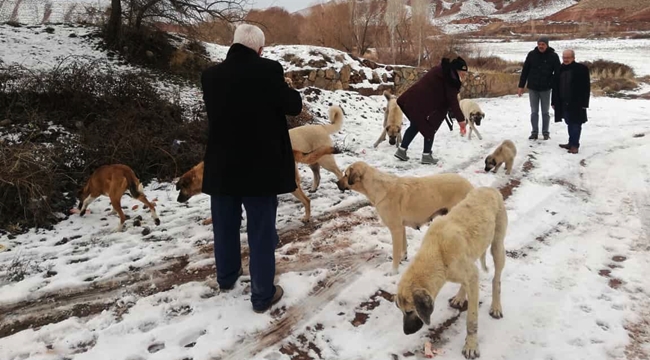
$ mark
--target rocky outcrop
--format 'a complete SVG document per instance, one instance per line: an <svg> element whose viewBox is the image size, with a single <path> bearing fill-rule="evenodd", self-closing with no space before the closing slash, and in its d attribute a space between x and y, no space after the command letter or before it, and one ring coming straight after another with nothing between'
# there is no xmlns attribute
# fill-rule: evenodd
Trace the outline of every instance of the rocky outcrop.
<svg viewBox="0 0 650 360"><path fill-rule="evenodd" d="M408 89L411 85L421 78L426 72L426 70L412 67L394 67L395 90L394 93L398 96ZM462 98L472 98L483 97L488 94L488 86L486 78L479 73L468 73L460 92Z"/></svg>
<svg viewBox="0 0 650 360"><path fill-rule="evenodd" d="M294 88L299 89L307 87L314 87L330 91L341 90L346 90L357 91L363 95L380 95L384 90L393 88L393 77L389 75L388 67L383 67L373 63L374 69L368 66L360 71L352 68L348 63L339 69L332 67L327 67L315 69L306 69L286 72L285 76L291 79Z"/></svg>

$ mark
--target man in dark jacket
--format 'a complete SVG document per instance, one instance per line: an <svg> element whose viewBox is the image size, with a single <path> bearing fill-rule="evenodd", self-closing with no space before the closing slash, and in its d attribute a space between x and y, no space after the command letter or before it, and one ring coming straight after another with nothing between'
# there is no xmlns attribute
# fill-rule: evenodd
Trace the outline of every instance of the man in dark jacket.
<svg viewBox="0 0 650 360"><path fill-rule="evenodd" d="M590 76L589 69L583 64L575 63L575 52L572 50L564 50L562 57L563 63L556 77L553 92L552 105L555 112L555 122L560 122L564 119L568 127L569 140L567 144L558 145L562 148L567 149L569 153L576 154L579 152L581 131L583 123L587 122L587 108L589 107L590 93Z"/></svg>
<svg viewBox="0 0 650 360"><path fill-rule="evenodd" d="M410 126L405 132L401 144L394 156L403 161L408 161L407 151L408 147L419 131L424 137L424 147L421 164L436 164L439 160L432 157L432 147L435 134L441 125L450 109L451 109L461 128L461 133L464 133L466 124L464 117L459 105L458 94L461 87L461 82L468 70L466 63L460 56L452 61L446 58L442 59L441 64L432 68L419 80L410 87L397 99L397 103L410 122Z"/></svg>
<svg viewBox="0 0 650 360"><path fill-rule="evenodd" d="M549 40L547 37L540 37L536 48L528 53L521 74L518 88L518 94L521 98L526 82L528 88L531 111L531 122L532 130L529 139L534 140L538 139L539 129L539 108L541 102L542 120L542 133L545 141L549 139L549 128L550 122L549 107L554 75L558 70L560 65L560 61L558 56L554 49L548 46Z"/></svg>
<svg viewBox="0 0 650 360"><path fill-rule="evenodd" d="M285 115L298 115L302 108L301 95L286 84L281 63L260 57L265 39L264 34L257 26L241 25L235 31L233 44L230 48L224 61L205 70L202 75L203 96L209 120L207 145L204 162L203 192L210 195L214 237L214 249L217 271L217 281L222 291L233 288L242 272L240 246L241 209L243 204L247 214L248 241L250 249L251 299L254 311L263 312L279 301L283 294L281 286L274 286L275 266L275 251L278 241L276 227L277 195L292 192L297 188L294 171L295 164Z"/></svg>

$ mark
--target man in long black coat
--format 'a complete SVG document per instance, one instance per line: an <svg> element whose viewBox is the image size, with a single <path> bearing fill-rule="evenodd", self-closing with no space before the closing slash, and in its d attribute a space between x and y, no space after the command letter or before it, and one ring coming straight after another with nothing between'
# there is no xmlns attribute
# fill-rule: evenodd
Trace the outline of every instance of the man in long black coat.
<svg viewBox="0 0 650 360"><path fill-rule="evenodd" d="M589 107L590 93L590 75L588 67L583 64L575 62L575 52L572 50L564 50L562 57L563 62L555 79L552 100L552 105L555 112L555 122L560 122L564 119L568 127L569 139L568 143L559 145L562 148L567 149L569 153L575 154L579 153L581 131L583 123L587 122L587 108Z"/></svg>
<svg viewBox="0 0 650 360"><path fill-rule="evenodd" d="M297 188L294 170L295 164L285 115L298 115L303 108L300 93L290 88L285 81L281 63L260 57L265 39L263 32L257 26L241 25L235 31L233 44L230 48L224 61L205 70L202 75L203 96L209 120L209 135L204 161L203 192L211 196L211 207L214 236L214 249L217 271L217 281L222 290L232 289L242 272L240 240L241 208L243 204L247 214L248 241L250 249L251 299L254 311L263 312L279 301L283 294L283 288L273 284L275 273L275 251L278 241L276 227L277 195L292 192Z"/></svg>

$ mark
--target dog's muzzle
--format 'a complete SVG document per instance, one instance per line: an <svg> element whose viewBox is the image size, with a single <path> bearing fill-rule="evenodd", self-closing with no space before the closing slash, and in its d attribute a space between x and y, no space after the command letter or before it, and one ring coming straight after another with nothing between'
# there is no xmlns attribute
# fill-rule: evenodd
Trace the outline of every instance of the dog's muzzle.
<svg viewBox="0 0 650 360"><path fill-rule="evenodd" d="M395 145L396 143L396 137L389 137L389 144L391 145Z"/></svg>
<svg viewBox="0 0 650 360"><path fill-rule="evenodd" d="M190 198L182 193L181 192L177 198L177 202L182 203L184 203L188 201L189 199Z"/></svg>
<svg viewBox="0 0 650 360"><path fill-rule="evenodd" d="M413 314L414 315L404 315L403 320L403 330L405 335L408 335L413 334L420 330L423 326L424 324L421 320L417 315Z"/></svg>

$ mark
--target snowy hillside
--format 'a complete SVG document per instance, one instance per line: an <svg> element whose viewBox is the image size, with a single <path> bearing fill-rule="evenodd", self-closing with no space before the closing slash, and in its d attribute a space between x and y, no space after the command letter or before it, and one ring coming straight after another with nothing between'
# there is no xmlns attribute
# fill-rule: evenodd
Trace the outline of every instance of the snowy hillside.
<svg viewBox="0 0 650 360"><path fill-rule="evenodd" d="M281 241L277 254L279 284L285 288L285 297L271 312L261 315L251 312L248 270L232 292L220 293L215 287L211 226L200 224L210 214L208 196L197 196L185 204L177 204L174 183L151 183L145 190L149 199L156 199L161 226L154 226L148 213L127 195L121 200L127 214L142 217L143 228L134 227L129 219L125 233L111 233L119 219L109 214L108 198L98 198L84 218L73 215L50 231L40 230L17 236L0 235L0 359L146 360L271 359L422 359L422 344L429 338L442 352L436 359L462 359L466 313L449 308L447 301L459 287L448 283L437 297L431 326L407 337L402 331L402 315L392 302L396 286L408 263L404 261L397 276L390 276L391 235L362 194L338 191L332 174L321 169L322 179L318 192L311 194L313 222L302 225L303 206L291 195L280 195L277 225ZM498 187L505 198L509 222L505 245L508 255L502 279L503 319L495 320L488 315L493 265L488 254L489 273L480 272L479 341L482 359L648 359L650 313L650 197L650 101L592 97L579 155L572 155L556 146L566 141L566 125L551 123L551 141L527 141L530 129L528 98L512 96L476 100L487 115L479 128L484 140L468 139L442 126L436 137L433 154L442 160L437 166L421 166L422 137L418 136L409 151L412 160L403 163L392 157L395 149L385 142L375 149L372 145L381 132L385 99L380 96L364 97L355 92L302 89L302 95L316 113L326 114L330 103L342 106L346 114L342 130L331 137L347 151L335 157L341 170L359 159L387 172L411 177L452 171L466 177L473 185ZM57 27L52 35L38 29L0 27L0 60L32 67L56 65L56 56L82 55L110 59L86 37L69 37L69 31L83 36L83 30ZM512 176L483 172L484 159L504 138L514 140L518 151ZM409 260L414 258L427 227L420 230L407 229ZM182 89L185 107L200 103L199 88ZM269 56L280 60L290 50L304 55L309 49L286 47L285 52L269 47ZM312 175L308 167L300 166L303 189L310 187ZM208 50L215 60L226 53L224 47L212 46ZM248 258L244 220L242 227L243 255ZM615 58L625 53L613 48L604 54ZM345 57L341 63L354 63Z"/></svg>
<svg viewBox="0 0 650 360"><path fill-rule="evenodd" d="M26 24L40 24L44 22L58 23L63 22L72 22L84 20L91 21L94 15L96 21L102 17L105 10L110 4L110 0L4 0L0 2L0 22L5 22L11 20Z"/></svg>

